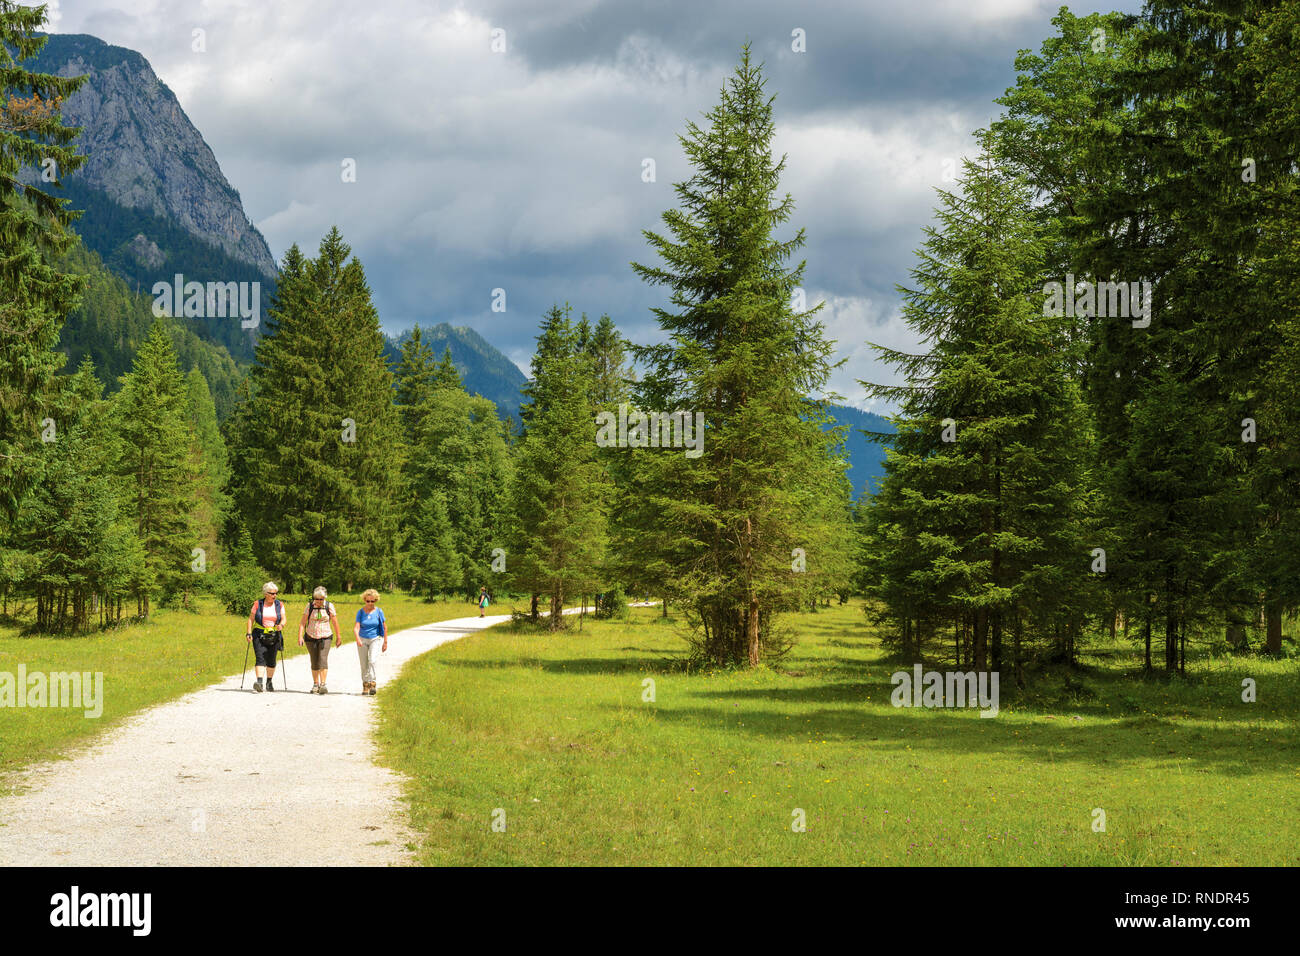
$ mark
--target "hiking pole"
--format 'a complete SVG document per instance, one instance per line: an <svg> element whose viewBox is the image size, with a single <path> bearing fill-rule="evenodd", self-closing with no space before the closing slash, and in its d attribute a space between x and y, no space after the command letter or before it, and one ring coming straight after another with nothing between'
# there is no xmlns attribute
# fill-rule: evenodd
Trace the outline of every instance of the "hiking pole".
<svg viewBox="0 0 1300 956"><path fill-rule="evenodd" d="M282 675L282 689L287 693L287 657L284 650L283 631L281 629L277 631L278 641L278 649L280 653L280 663Z"/></svg>
<svg viewBox="0 0 1300 956"><path fill-rule="evenodd" d="M248 653L251 646L251 641L246 641L246 651L243 669L241 673L241 682L240 689L243 690L244 681L246 674Z"/></svg>

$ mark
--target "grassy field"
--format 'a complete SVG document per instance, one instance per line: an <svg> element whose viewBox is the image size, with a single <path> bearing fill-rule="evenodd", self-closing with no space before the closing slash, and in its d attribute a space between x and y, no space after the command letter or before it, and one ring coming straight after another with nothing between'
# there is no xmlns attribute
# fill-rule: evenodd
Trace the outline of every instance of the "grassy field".
<svg viewBox="0 0 1300 956"><path fill-rule="evenodd" d="M648 608L624 623L587 621L583 629L556 636L512 633L500 627L447 645L413 662L380 701L382 759L411 777L408 798L423 864L654 864L1293 865L1300 862L1300 750L1295 719L1300 710L1300 659L1226 658L1190 661L1186 680L1142 680L1132 673L1141 660L1130 645L1093 648L1077 675L1043 674L1026 696L1003 686L1001 714L988 720L971 711L892 707L890 674L911 664L887 658L856 604L796 618L801 644L780 664L751 671L685 672L669 660L684 647L673 625ZM1240 700L1244 677L1258 681L1258 703ZM1105 811L1105 831L1094 830L1095 809ZM646 678L653 679L654 702L646 702Z"/></svg>
<svg viewBox="0 0 1300 956"><path fill-rule="evenodd" d="M22 663L29 672L103 672L103 712L99 718L89 719L80 708L0 708L0 794L11 771L38 759L63 754L70 744L92 737L139 710L209 685L241 670L246 650L244 618L225 613L212 599L201 599L196 611L160 610L149 623L87 635L63 637L21 636L18 626L0 627L0 671L15 674ZM380 602L392 631L429 622L475 614L474 604L464 602L429 604L401 595L385 595ZM290 611L285 643L290 659L288 678L291 689L306 690L311 680L306 664L292 662L306 651L296 645L297 617L308 602L305 595L282 596ZM333 595L345 641L351 640L352 621L361 605L360 594ZM253 678L253 660L249 653L249 686ZM282 681L277 669L277 687Z"/></svg>

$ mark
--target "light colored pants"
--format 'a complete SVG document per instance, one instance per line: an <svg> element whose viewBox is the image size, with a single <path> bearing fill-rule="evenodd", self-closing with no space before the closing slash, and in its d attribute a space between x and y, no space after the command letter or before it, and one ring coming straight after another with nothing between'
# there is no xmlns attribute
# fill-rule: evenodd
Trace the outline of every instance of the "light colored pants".
<svg viewBox="0 0 1300 956"><path fill-rule="evenodd" d="M371 639L362 638L357 648L363 682L367 683L376 682L376 662L382 646L382 636Z"/></svg>

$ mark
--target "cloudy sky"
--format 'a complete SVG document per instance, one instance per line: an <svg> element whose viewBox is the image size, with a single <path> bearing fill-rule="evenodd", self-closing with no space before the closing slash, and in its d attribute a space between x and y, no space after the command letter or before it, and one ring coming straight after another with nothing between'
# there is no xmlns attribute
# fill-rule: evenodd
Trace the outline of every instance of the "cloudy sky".
<svg viewBox="0 0 1300 956"><path fill-rule="evenodd" d="M335 223L364 263L386 331L444 322L472 327L527 370L539 317L553 302L570 303L576 313L609 314L631 340L648 343L659 336L649 307L666 303L664 293L637 280L628 262L653 262L642 237L674 203L673 184L689 174L676 136L711 105L748 39L776 96L777 150L788 155L783 185L797 201L794 222L807 233L805 286L809 302L825 301L822 318L846 363L831 385L853 405L873 409L857 380L894 381L865 344L914 345L900 318L896 283L904 283L947 165L971 149L971 133L994 116L993 98L1014 83L1015 51L1039 46L1060 3L1035 0L845 0L810 3L594 0L367 0L63 0L51 4L52 31L89 34L144 53L204 136L278 260L294 241L310 253ZM343 182L343 160L356 160L356 182ZM506 312L491 311L496 288L505 289ZM654 159L655 182L643 182L644 160ZM1139 0L1121 0L1113 8L1137 11ZM1069 3L1079 15L1095 7Z"/></svg>

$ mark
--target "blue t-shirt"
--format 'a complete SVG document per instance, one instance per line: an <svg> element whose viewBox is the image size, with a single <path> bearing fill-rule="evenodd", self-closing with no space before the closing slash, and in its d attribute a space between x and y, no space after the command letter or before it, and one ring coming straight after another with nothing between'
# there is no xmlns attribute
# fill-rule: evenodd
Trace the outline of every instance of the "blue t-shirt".
<svg viewBox="0 0 1300 956"><path fill-rule="evenodd" d="M381 630L387 630L380 627L385 624L385 618L382 610L376 607L373 611L367 614L364 608L358 610L356 620L360 625L360 637L364 640L374 639L381 636Z"/></svg>

